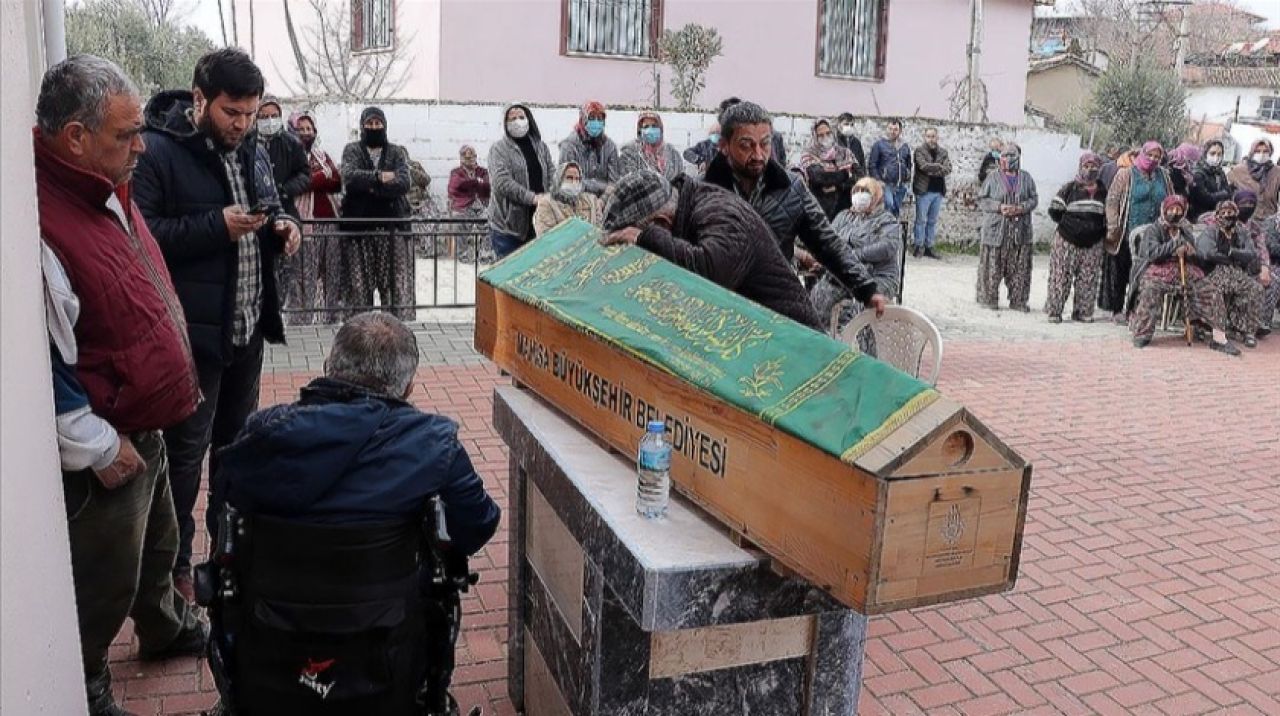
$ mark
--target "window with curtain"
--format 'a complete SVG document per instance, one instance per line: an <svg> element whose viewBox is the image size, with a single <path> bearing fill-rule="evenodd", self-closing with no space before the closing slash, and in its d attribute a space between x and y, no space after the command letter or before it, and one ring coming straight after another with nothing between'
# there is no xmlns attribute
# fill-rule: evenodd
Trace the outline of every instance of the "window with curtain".
<svg viewBox="0 0 1280 716"><path fill-rule="evenodd" d="M859 79L883 79L884 53L888 0L819 0L820 5L817 56L818 74L823 75Z"/></svg>
<svg viewBox="0 0 1280 716"><path fill-rule="evenodd" d="M562 0L562 51L566 54L581 54L639 58L655 57L658 36L661 31L661 0Z"/></svg>
<svg viewBox="0 0 1280 716"><path fill-rule="evenodd" d="M351 51L356 52L392 49L394 37L394 0L351 0L351 22L352 32Z"/></svg>

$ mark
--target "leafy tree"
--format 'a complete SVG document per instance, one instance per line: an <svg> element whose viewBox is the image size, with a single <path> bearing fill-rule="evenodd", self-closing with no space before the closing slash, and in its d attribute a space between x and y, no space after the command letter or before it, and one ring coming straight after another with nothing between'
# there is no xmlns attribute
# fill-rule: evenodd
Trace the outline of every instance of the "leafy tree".
<svg viewBox="0 0 1280 716"><path fill-rule="evenodd" d="M65 28L68 54L89 53L107 58L117 63L138 85L145 96L161 90L190 87L195 64L199 57L214 47L212 41L201 31L192 27L176 27L172 16L160 17L152 14L142 0L87 0L67 7Z"/></svg>
<svg viewBox="0 0 1280 716"><path fill-rule="evenodd" d="M678 109L685 110L694 108L694 102L706 83L706 73L715 58L722 55L722 41L715 29L690 23L677 31L665 30L659 42L659 55L662 61L671 68L673 75L671 93L676 100Z"/></svg>
<svg viewBox="0 0 1280 716"><path fill-rule="evenodd" d="M1122 144L1133 145L1154 139L1168 146L1176 145L1186 134L1188 127L1186 104L1186 91L1171 69L1151 62L1138 61L1134 63L1114 63L1102 74L1095 86L1090 102L1088 114L1107 128L1108 139Z"/></svg>

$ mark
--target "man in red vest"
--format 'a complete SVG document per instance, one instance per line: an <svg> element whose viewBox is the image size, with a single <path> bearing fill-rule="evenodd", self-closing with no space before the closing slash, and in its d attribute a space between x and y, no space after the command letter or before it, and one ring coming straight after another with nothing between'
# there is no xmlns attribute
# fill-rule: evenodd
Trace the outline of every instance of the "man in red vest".
<svg viewBox="0 0 1280 716"><path fill-rule="evenodd" d="M162 256L129 193L129 179L144 148L142 107L136 86L115 64L95 56L79 55L53 66L44 76L38 100L34 151L59 444L89 712L91 716L125 716L113 699L106 652L127 617L133 617L141 659L154 660L202 653L209 632L174 586L171 573L178 548L178 529L169 482L166 451L160 431L192 415L201 399L184 318Z"/></svg>

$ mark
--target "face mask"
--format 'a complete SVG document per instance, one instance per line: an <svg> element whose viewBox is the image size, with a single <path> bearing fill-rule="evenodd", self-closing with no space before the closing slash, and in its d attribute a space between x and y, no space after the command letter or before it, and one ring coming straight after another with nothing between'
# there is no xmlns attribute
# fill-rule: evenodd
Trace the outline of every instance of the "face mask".
<svg viewBox="0 0 1280 716"><path fill-rule="evenodd" d="M999 159L1000 157L1000 151L998 150L992 150L991 149L990 154L992 158Z"/></svg>
<svg viewBox="0 0 1280 716"><path fill-rule="evenodd" d="M1216 218L1220 227L1227 230L1231 230L1236 224L1239 217L1235 214L1228 215L1220 215Z"/></svg>
<svg viewBox="0 0 1280 716"><path fill-rule="evenodd" d="M720 137L719 133L712 133L707 136L709 141L714 144L718 144Z"/></svg>
<svg viewBox="0 0 1280 716"><path fill-rule="evenodd" d="M1252 206L1239 206L1239 221L1245 222L1249 221L1253 215L1256 207Z"/></svg>
<svg viewBox="0 0 1280 716"><path fill-rule="evenodd" d="M852 209L857 212L865 212L870 208L872 201L871 194L864 192L859 192L852 195Z"/></svg>
<svg viewBox="0 0 1280 716"><path fill-rule="evenodd" d="M820 147L824 148L831 148L835 143L835 138L829 134L818 139L818 143Z"/></svg>
<svg viewBox="0 0 1280 716"><path fill-rule="evenodd" d="M1206 157L1206 164L1209 166L1216 167L1220 165L1222 161L1222 155L1215 155L1211 154Z"/></svg>
<svg viewBox="0 0 1280 716"><path fill-rule="evenodd" d="M1001 158L1009 171L1015 171L1019 169L1020 163L1020 158L1017 156L1005 156Z"/></svg>
<svg viewBox="0 0 1280 716"><path fill-rule="evenodd" d="M593 138L596 138L600 136L604 133L605 125L605 121L597 119L588 119L585 124L585 128L588 135Z"/></svg>
<svg viewBox="0 0 1280 716"><path fill-rule="evenodd" d="M576 198L582 193L582 183L575 181L561 183L561 193L568 198Z"/></svg>
<svg viewBox="0 0 1280 716"><path fill-rule="evenodd" d="M509 135L516 139L524 138L528 133L529 129L529 123L527 119L517 119L508 122L506 126Z"/></svg>
<svg viewBox="0 0 1280 716"><path fill-rule="evenodd" d="M1255 164L1261 164L1265 163L1270 159L1270 155L1263 152L1256 152L1252 154L1252 159Z"/></svg>
<svg viewBox="0 0 1280 716"><path fill-rule="evenodd" d="M641 130L641 136L643 141L647 144L654 145L661 141L662 136L662 132L661 128L654 126L650 126Z"/></svg>
<svg viewBox="0 0 1280 716"><path fill-rule="evenodd" d="M385 128L379 129L370 129L366 128L361 130L361 140L367 147L377 148L385 146L386 142L386 132Z"/></svg>
<svg viewBox="0 0 1280 716"><path fill-rule="evenodd" d="M854 135L856 130L854 126L849 124L844 124L840 126L839 130L841 134L846 137L850 137Z"/></svg>
<svg viewBox="0 0 1280 716"><path fill-rule="evenodd" d="M274 136L280 134L283 130L283 120L279 117L265 118L257 120L257 127L260 134L267 136Z"/></svg>
<svg viewBox="0 0 1280 716"><path fill-rule="evenodd" d="M1090 167L1085 169L1084 174L1084 178L1089 181L1096 181L1100 174L1100 168Z"/></svg>
<svg viewBox="0 0 1280 716"><path fill-rule="evenodd" d="M1165 217L1166 222L1171 225L1176 225L1181 223L1184 217L1184 213L1180 211L1171 211L1166 214Z"/></svg>

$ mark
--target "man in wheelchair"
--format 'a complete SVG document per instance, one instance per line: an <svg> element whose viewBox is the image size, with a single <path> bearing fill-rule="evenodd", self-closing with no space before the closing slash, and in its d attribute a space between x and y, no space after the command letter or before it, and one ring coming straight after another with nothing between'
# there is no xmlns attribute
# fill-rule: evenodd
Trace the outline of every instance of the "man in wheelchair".
<svg viewBox="0 0 1280 716"><path fill-rule="evenodd" d="M441 716L458 712L448 690L460 617L459 593L475 582L465 561L494 535L500 515L457 437L457 425L443 416L423 413L406 402L419 359L415 336L390 314L370 312L353 317L339 329L323 376L303 388L297 403L272 407L252 415L238 438L220 453L220 469L213 479L207 520L214 546L210 560L197 569L198 600L209 608L212 631L208 658L222 699L215 713L238 716Z"/></svg>

